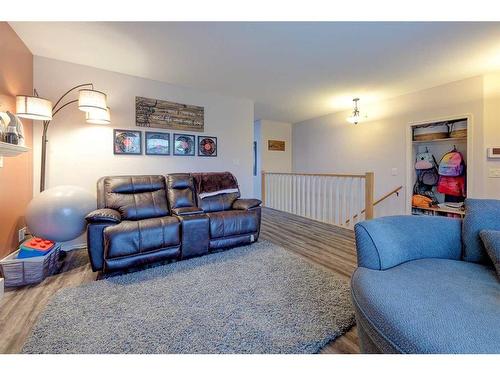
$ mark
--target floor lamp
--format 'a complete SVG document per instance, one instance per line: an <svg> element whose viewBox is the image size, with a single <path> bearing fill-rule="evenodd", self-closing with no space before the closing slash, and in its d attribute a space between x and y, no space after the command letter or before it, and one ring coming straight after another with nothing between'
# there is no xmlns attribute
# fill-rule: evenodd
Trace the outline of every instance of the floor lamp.
<svg viewBox="0 0 500 375"><path fill-rule="evenodd" d="M74 103L78 103L78 108L86 113L86 122L93 124L110 124L110 110L107 104L107 96L105 93L95 90L92 82L75 86L70 89L61 96L53 106L50 100L39 97L35 88L34 95L20 95L16 96L16 113L18 117L43 121L43 127L41 153L40 193L45 190L46 152L48 140L47 135L48 128L51 121L62 109ZM78 88L78 99L69 100L65 102L65 98Z"/></svg>

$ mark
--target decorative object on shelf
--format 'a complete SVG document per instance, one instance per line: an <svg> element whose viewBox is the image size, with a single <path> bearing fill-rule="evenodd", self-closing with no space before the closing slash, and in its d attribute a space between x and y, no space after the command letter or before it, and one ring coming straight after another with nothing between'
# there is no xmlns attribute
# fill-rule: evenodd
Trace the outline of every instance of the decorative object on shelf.
<svg viewBox="0 0 500 375"><path fill-rule="evenodd" d="M5 142L5 132L6 134L7 125L10 120L6 113L7 112L0 112L0 142Z"/></svg>
<svg viewBox="0 0 500 375"><path fill-rule="evenodd" d="M217 137L207 136L198 136L198 156L209 157L216 157L217 155Z"/></svg>
<svg viewBox="0 0 500 375"><path fill-rule="evenodd" d="M271 151L285 151L285 141L275 140L268 140L268 150Z"/></svg>
<svg viewBox="0 0 500 375"><path fill-rule="evenodd" d="M63 94L53 106L50 100L39 97L35 88L33 96L27 95L18 95L16 98L16 112L19 117L43 121L41 155L40 191L45 191L46 151L48 141L47 134L48 128L51 121L62 109L74 103L78 103L78 108L82 111L86 112L86 122L94 124L105 124L110 123L109 107L107 105L107 96L105 93L95 90L92 83L85 83L73 87ZM66 96L78 89L78 98L64 102Z"/></svg>
<svg viewBox="0 0 500 375"><path fill-rule="evenodd" d="M146 155L170 155L170 133L151 132L145 131L145 151Z"/></svg>
<svg viewBox="0 0 500 375"><path fill-rule="evenodd" d="M365 115L361 115L358 105L360 98L355 97L353 100L353 108L352 115L347 118L346 120L350 123L356 125L366 119L368 117Z"/></svg>
<svg viewBox="0 0 500 375"><path fill-rule="evenodd" d="M173 139L174 139L173 144L174 144L173 155L180 156L195 156L195 136L186 134L174 134Z"/></svg>
<svg viewBox="0 0 500 375"><path fill-rule="evenodd" d="M114 154L142 155L142 132L123 129L114 129L114 141L113 148Z"/></svg>
<svg viewBox="0 0 500 375"><path fill-rule="evenodd" d="M95 197L86 190L77 186L63 185L48 189L38 195L32 199L27 208L26 215L26 222L30 232L35 236L57 242L69 241L78 237L85 231L86 227L85 216L96 208L96 204Z"/></svg>
<svg viewBox="0 0 500 375"><path fill-rule="evenodd" d="M199 106L182 104L163 100L140 97L136 97L136 126L178 130L204 132L204 107Z"/></svg>
<svg viewBox="0 0 500 375"><path fill-rule="evenodd" d="M4 136L4 141L8 143L19 145L24 147L25 145L24 129L21 120L15 115L9 111L6 111L5 113L8 119L7 125Z"/></svg>

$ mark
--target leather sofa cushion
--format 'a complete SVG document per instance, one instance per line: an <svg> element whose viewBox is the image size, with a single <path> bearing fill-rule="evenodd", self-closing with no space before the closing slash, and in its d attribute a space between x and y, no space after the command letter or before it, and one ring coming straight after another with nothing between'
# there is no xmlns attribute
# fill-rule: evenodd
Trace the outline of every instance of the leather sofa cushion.
<svg viewBox="0 0 500 375"><path fill-rule="evenodd" d="M199 207L205 212L213 212L230 210L233 204L239 197L239 193L229 193L225 194L221 194L214 196L209 196L199 200Z"/></svg>
<svg viewBox="0 0 500 375"><path fill-rule="evenodd" d="M104 182L106 208L116 209L120 213L123 220L138 220L165 216L169 215L169 211L166 198L165 183L163 176L128 176L124 177L107 177Z"/></svg>
<svg viewBox="0 0 500 375"><path fill-rule="evenodd" d="M210 238L217 238L257 232L259 225L259 218L257 214L251 211L231 210L232 211L212 212L207 214L210 219Z"/></svg>
<svg viewBox="0 0 500 375"><path fill-rule="evenodd" d="M153 218L135 221L124 221L119 224L105 228L104 235L105 259L134 255L158 250L174 246L180 245L180 223L176 217L166 216L165 217Z"/></svg>
<svg viewBox="0 0 500 375"><path fill-rule="evenodd" d="M232 206L233 209L238 210L246 210L254 208L260 206L262 202L258 199L239 199L235 200Z"/></svg>
<svg viewBox="0 0 500 375"><path fill-rule="evenodd" d="M147 192L158 190L165 189L165 181L163 176L157 175L146 175L142 176L118 176L105 178L104 187L106 193L110 192L124 194L129 194Z"/></svg>
<svg viewBox="0 0 500 375"><path fill-rule="evenodd" d="M169 204L172 209L178 208L191 207L196 206L195 202L194 187L194 181L192 176L188 174L171 174L166 177L167 183L167 191Z"/></svg>
<svg viewBox="0 0 500 375"><path fill-rule="evenodd" d="M492 267L475 263L444 259L432 259L428 258L407 262L395 267L381 271L360 267L354 273L351 281L353 300L364 317L398 352L410 353L500 353L500 325L498 324L500 308L500 284Z"/></svg>
<svg viewBox="0 0 500 375"><path fill-rule="evenodd" d="M203 212L200 208L196 207L181 207L183 208L178 208L172 209L173 214L180 216L186 216L191 215L202 214Z"/></svg>

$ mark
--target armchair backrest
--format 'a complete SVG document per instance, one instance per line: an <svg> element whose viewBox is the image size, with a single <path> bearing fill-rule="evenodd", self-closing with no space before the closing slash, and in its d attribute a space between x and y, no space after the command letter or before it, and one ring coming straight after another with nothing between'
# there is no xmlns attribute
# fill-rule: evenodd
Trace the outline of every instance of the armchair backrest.
<svg viewBox="0 0 500 375"><path fill-rule="evenodd" d="M181 208L188 207L196 207L196 203L194 183L193 177L187 173L179 173L177 174L171 174L166 176L167 195L169 204L171 209Z"/></svg>
<svg viewBox="0 0 500 375"><path fill-rule="evenodd" d="M123 220L138 220L165 216L170 214L167 202L166 195L165 177L158 175L147 175L145 176L110 176L101 178L98 182L98 206L101 208L109 208L117 210L121 215Z"/></svg>

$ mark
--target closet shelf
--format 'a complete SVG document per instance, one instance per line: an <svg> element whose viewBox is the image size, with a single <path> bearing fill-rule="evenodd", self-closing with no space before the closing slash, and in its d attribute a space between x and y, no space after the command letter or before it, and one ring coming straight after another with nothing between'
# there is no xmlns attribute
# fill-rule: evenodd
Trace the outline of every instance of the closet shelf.
<svg viewBox="0 0 500 375"><path fill-rule="evenodd" d="M440 143L444 142L455 143L467 142L467 137L453 138L449 137L451 138L435 139L436 140L417 141L412 141L413 144L417 144L434 143Z"/></svg>
<svg viewBox="0 0 500 375"><path fill-rule="evenodd" d="M417 209L429 211L445 213L453 214L457 214L462 216L465 215L465 211L464 210L449 208L433 207L425 208L414 206L412 206L413 209Z"/></svg>
<svg viewBox="0 0 500 375"><path fill-rule="evenodd" d="M0 142L0 157L11 157L16 156L22 153L24 153L30 150L30 148L18 145L8 143L4 142Z"/></svg>

